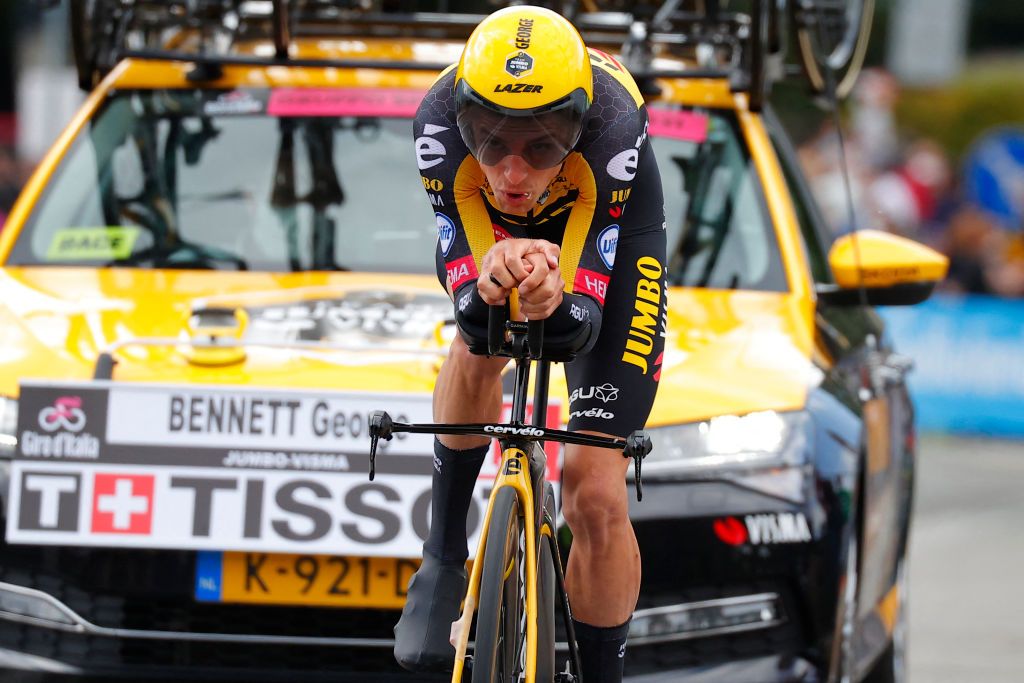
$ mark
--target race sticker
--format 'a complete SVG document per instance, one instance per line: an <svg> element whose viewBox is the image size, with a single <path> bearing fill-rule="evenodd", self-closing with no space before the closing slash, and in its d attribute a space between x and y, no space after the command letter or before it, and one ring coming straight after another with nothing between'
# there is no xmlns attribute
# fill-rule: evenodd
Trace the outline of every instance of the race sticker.
<svg viewBox="0 0 1024 683"><path fill-rule="evenodd" d="M140 232L139 227L129 226L107 226L103 227L71 227L58 230L52 240L46 256L50 261L75 260L113 260L126 259L131 255L134 244Z"/></svg>
<svg viewBox="0 0 1024 683"><path fill-rule="evenodd" d="M431 421L431 394L383 394L188 385L180 386L94 382L55 384L26 382L21 385L17 450L11 464L6 539L17 544L214 550L391 557L418 557L429 529L434 437L428 434L399 434L379 444L374 481L368 481L368 413L375 408L387 408L397 422ZM499 460L494 451L476 485L467 521L473 549ZM547 445L549 479L558 482L558 448ZM560 409L549 405L548 425L557 424Z"/></svg>
<svg viewBox="0 0 1024 683"><path fill-rule="evenodd" d="M414 116L424 95L422 91L413 89L339 88L288 88L272 90L267 105L267 113L273 116L284 117L307 116L376 116L410 118Z"/></svg>
<svg viewBox="0 0 1024 683"><path fill-rule="evenodd" d="M671 110L655 108L648 109L649 123L648 133L653 136L661 137L699 143L703 143L707 138L709 127L709 117L705 114L683 110Z"/></svg>

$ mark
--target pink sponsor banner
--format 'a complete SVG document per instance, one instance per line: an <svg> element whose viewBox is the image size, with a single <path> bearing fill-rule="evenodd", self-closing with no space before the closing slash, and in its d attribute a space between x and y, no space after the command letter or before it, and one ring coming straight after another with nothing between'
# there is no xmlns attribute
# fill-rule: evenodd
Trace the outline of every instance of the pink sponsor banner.
<svg viewBox="0 0 1024 683"><path fill-rule="evenodd" d="M704 142L708 136L709 119L707 115L687 110L673 110L652 108L648 110L649 122L648 131L650 135L700 143Z"/></svg>
<svg viewBox="0 0 1024 683"><path fill-rule="evenodd" d="M308 116L375 116L409 118L413 117L424 95L423 91L413 89L341 88L281 88L271 91L267 106L267 113L272 116L285 117Z"/></svg>

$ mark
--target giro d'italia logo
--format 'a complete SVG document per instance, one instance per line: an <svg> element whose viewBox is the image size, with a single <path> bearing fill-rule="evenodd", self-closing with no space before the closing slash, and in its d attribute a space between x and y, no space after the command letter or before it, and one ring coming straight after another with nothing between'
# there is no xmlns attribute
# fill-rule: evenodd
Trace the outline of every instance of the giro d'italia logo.
<svg viewBox="0 0 1024 683"><path fill-rule="evenodd" d="M515 78L519 78L531 72L534 65L534 60L529 54L523 51L519 51L509 56L506 62L505 68L507 72Z"/></svg>

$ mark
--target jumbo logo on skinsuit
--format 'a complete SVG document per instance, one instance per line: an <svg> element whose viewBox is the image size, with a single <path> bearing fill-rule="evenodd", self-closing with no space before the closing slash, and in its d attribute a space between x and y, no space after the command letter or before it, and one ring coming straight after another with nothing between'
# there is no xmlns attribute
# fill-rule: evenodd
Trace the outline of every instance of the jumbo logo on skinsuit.
<svg viewBox="0 0 1024 683"><path fill-rule="evenodd" d="M657 330L662 307L662 289L661 280L664 274L664 270L660 262L655 257L645 256L637 260L636 268L644 277L638 280L634 306L635 314L632 319L622 357L622 361L635 365L646 375L649 371L649 360L654 348L654 339L656 334L664 335L664 320L661 321L661 331Z"/></svg>

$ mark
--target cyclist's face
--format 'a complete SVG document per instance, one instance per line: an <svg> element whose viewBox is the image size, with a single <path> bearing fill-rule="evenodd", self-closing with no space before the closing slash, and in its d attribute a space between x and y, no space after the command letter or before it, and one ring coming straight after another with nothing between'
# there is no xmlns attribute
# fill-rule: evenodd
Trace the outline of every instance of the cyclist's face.
<svg viewBox="0 0 1024 683"><path fill-rule="evenodd" d="M543 154L551 143L548 135L543 131L526 126L520 128L507 126L498 133L488 136L482 150L480 164L493 192L498 210L515 215L525 215L536 206L538 200L550 183L560 172L561 164L548 168L536 169L527 160L538 154ZM493 160L493 164L484 163Z"/></svg>

